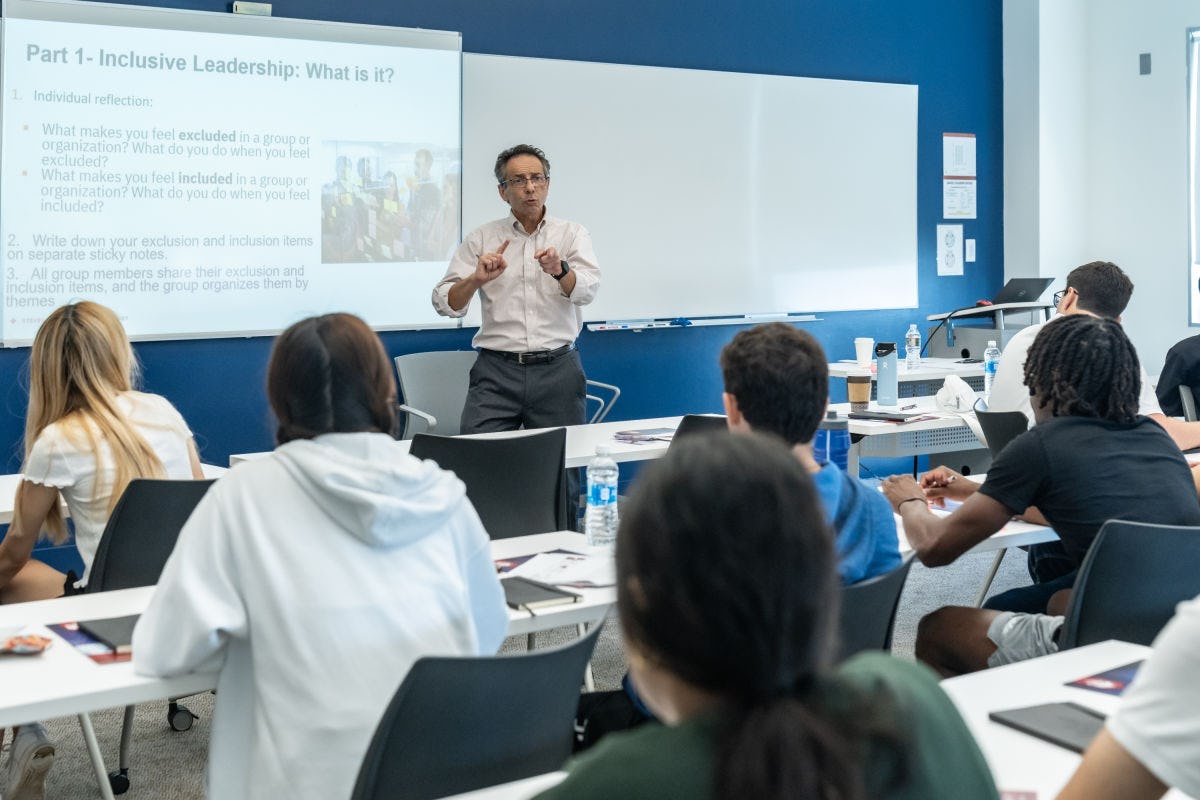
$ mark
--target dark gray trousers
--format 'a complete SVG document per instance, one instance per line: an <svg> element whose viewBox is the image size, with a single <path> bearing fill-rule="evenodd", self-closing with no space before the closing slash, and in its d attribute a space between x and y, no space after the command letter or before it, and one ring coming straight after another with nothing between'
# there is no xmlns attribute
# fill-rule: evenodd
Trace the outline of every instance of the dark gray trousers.
<svg viewBox="0 0 1200 800"><path fill-rule="evenodd" d="M578 425L586 421L586 381L578 351L573 350L548 363L521 364L487 351L481 351L471 370L468 393L461 421L461 433L472 433ZM580 482L578 469L567 469L567 505L570 524L574 526L576 516Z"/></svg>

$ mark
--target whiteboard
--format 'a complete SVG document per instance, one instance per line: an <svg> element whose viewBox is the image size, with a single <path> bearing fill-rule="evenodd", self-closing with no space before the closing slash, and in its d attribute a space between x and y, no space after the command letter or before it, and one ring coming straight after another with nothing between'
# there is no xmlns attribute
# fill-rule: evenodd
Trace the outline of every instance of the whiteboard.
<svg viewBox="0 0 1200 800"><path fill-rule="evenodd" d="M552 164L548 213L583 224L591 232L602 271L600 294L584 313L592 321L916 307L917 303L917 86L468 54L464 54L463 115L463 231L508 213L497 193L491 171L498 152L521 141L543 148Z"/></svg>

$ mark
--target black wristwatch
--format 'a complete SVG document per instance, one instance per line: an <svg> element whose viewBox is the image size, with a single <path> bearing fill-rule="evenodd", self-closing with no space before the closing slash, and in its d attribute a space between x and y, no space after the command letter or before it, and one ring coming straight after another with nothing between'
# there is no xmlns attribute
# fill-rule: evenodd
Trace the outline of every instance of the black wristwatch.
<svg viewBox="0 0 1200 800"><path fill-rule="evenodd" d="M560 281L569 273L570 269L568 262L565 260L561 260L560 265L562 270L561 273L555 276L551 276L557 281Z"/></svg>

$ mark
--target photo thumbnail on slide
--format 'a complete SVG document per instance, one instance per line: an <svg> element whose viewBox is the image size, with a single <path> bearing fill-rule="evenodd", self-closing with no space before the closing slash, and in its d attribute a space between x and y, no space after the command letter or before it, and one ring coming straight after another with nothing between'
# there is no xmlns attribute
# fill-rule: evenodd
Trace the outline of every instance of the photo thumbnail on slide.
<svg viewBox="0 0 1200 800"><path fill-rule="evenodd" d="M426 261L447 261L459 241L461 152L456 148L431 148L407 143L324 142L323 153L333 169L333 179L321 186L321 253L323 263Z"/></svg>
<svg viewBox="0 0 1200 800"><path fill-rule="evenodd" d="M458 179L461 168L461 40L458 34L99 4L5 0L0 157L0 250L1 338L6 347L28 343L53 307L86 298L115 308L133 337L163 337L275 332L304 316L336 310L357 313L378 328L446 323L430 307L429 295L458 239L460 221ZM84 14L83 22L37 18L45 5Z"/></svg>

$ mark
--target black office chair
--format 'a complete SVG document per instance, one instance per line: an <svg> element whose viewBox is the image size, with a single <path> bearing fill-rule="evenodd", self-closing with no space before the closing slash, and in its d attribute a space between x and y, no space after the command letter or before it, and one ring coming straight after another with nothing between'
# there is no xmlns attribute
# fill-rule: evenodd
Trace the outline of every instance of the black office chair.
<svg viewBox="0 0 1200 800"><path fill-rule="evenodd" d="M997 457L1010 441L1028 430L1029 420L1022 411L988 411L982 400L976 402L975 412L992 460ZM990 571L978 595L977 604L982 603L1007 552L1007 547L997 552ZM1053 549L1061 549L1060 543L1055 542L1044 545ZM1031 575L1034 556L1029 556ZM1043 545L1033 545L1022 549L1039 548Z"/></svg>
<svg viewBox="0 0 1200 800"><path fill-rule="evenodd" d="M413 438L410 453L415 457L433 460L444 469L452 471L465 483L467 493L490 537L496 539L569 529L564 469L566 432L563 427L498 438L451 437L417 434Z"/></svg>
<svg viewBox="0 0 1200 800"><path fill-rule="evenodd" d="M875 650L890 651L896 610L912 563L910 555L904 559L901 565L889 572L843 587L841 596L839 656L837 660L842 661L862 651Z"/></svg>
<svg viewBox="0 0 1200 800"><path fill-rule="evenodd" d="M451 795L561 769L571 752L573 724L582 678L603 624L596 624L588 634L562 647L515 655L472 658L428 657L418 660L405 678L383 716L365 756L351 800L423 800Z"/></svg>
<svg viewBox="0 0 1200 800"><path fill-rule="evenodd" d="M688 436L700 434L728 431L727 417L723 415L708 415L688 414L682 418L672 438L672 443Z"/></svg>
<svg viewBox="0 0 1200 800"><path fill-rule="evenodd" d="M87 586L88 593L155 585L183 526L214 480L165 480L137 479L130 482L112 512L97 548Z"/></svg>
<svg viewBox="0 0 1200 800"><path fill-rule="evenodd" d="M1027 430L1029 426L1029 420L1023 412L1017 411L1000 412L984 410L976 406L976 415L985 438L988 449L992 458L996 458L1008 443Z"/></svg>
<svg viewBox="0 0 1200 800"><path fill-rule="evenodd" d="M182 528L196 506L212 484L214 480L175 480L135 479L129 483L110 516L97 548L86 589L90 593L150 586L157 582ZM120 743L118 769L108 775L113 794L123 794L129 787L128 753L135 706L126 706ZM196 715L172 698L168 708L168 722L173 731L189 730Z"/></svg>
<svg viewBox="0 0 1200 800"><path fill-rule="evenodd" d="M1174 614L1177 604L1200 595L1200 527L1163 525L1110 519L1100 530L1080 568L1060 638L1059 648L1066 649L1112 639L1149 645Z"/></svg>

